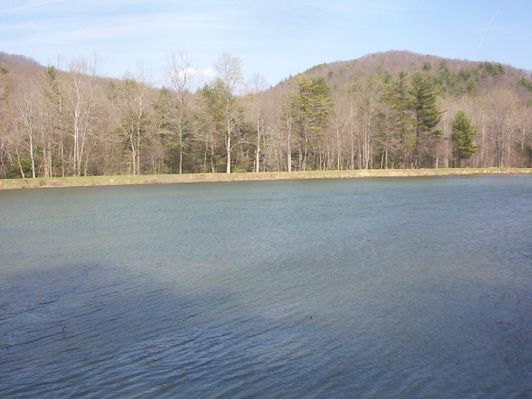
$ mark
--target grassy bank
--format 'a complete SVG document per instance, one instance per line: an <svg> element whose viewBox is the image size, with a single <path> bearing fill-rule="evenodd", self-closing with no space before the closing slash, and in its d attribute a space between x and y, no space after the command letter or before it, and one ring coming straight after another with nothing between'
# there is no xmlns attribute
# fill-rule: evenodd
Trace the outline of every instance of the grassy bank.
<svg viewBox="0 0 532 399"><path fill-rule="evenodd" d="M443 168L441 169L405 169L329 171L281 172L239 173L226 174L222 173L208 174L189 174L177 175L173 174L130 176L110 176L62 177L27 179L0 179L0 189L40 188L59 187L101 186L114 185L147 184L163 184L209 182L255 181L268 180L313 179L369 178L388 177L418 177L441 176L490 175L532 175L532 168Z"/></svg>

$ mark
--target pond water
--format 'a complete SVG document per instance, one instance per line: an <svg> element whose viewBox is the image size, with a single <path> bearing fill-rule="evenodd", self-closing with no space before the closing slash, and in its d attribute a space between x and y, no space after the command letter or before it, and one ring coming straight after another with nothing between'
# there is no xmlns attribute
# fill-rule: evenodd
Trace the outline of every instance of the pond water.
<svg viewBox="0 0 532 399"><path fill-rule="evenodd" d="M257 182L0 191L0 397L284 397L524 398L532 394L532 177L481 177Z"/></svg>

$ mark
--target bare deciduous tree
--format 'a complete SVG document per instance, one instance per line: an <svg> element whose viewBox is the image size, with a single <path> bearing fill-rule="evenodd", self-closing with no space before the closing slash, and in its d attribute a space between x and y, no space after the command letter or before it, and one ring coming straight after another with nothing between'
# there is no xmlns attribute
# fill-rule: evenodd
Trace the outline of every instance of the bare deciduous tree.
<svg viewBox="0 0 532 399"><path fill-rule="evenodd" d="M240 59L229 54L223 54L217 61L215 65L219 78L223 83L225 87L223 91L223 100L226 128L226 137L225 141L226 151L226 173L231 173L231 158L233 146L232 141L234 133L234 127L236 118L237 108L238 108L234 97L243 77L242 72L242 64Z"/></svg>

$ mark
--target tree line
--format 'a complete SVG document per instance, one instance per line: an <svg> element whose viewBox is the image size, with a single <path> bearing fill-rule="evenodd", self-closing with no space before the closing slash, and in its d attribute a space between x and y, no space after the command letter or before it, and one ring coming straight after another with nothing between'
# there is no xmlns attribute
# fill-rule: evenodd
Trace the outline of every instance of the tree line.
<svg viewBox="0 0 532 399"><path fill-rule="evenodd" d="M268 88L262 77L256 76L244 83L241 60L226 53L216 63L216 78L193 90L190 63L184 56L174 55L169 60L167 85L161 89L150 86L143 72L117 80L98 78L94 63L84 60L73 63L67 73L50 66L29 75L19 74L0 64L0 178L129 174L247 172L273 171L456 167L532 167L532 128L529 80L523 76L514 85L492 84L506 74L504 68L498 64L484 63L452 72L443 61L434 71L430 63L424 63L417 71L392 74L385 70L373 71L342 85L331 84L328 77L319 74L319 68L292 78L273 88Z"/></svg>

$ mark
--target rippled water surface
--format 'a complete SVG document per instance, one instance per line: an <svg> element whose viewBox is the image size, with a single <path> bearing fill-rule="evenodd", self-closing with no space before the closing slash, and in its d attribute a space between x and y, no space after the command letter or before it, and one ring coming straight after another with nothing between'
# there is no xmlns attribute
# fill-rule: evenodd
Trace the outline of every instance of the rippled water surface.
<svg viewBox="0 0 532 399"><path fill-rule="evenodd" d="M524 398L532 394L532 177L473 177L463 178L275 182L60 189L0 192L0 397L271 397Z"/></svg>

